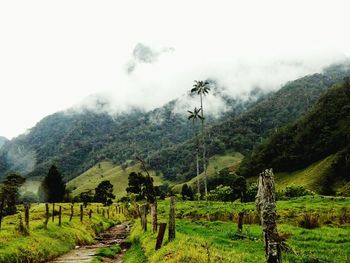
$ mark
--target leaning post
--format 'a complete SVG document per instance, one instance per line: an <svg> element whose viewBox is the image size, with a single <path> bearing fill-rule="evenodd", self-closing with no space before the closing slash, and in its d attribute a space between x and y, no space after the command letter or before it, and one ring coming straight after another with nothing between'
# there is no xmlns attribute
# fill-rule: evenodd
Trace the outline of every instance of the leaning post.
<svg viewBox="0 0 350 263"><path fill-rule="evenodd" d="M168 241L171 241L175 239L175 231L176 233L175 224L175 196L171 196L170 199L170 205L169 220Z"/></svg>

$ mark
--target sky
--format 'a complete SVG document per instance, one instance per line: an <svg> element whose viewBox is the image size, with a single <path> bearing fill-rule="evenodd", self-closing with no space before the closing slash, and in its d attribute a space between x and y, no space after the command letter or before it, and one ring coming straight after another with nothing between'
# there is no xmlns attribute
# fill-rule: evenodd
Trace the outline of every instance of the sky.
<svg viewBox="0 0 350 263"><path fill-rule="evenodd" d="M229 94L244 94L257 85L269 90L277 89L285 82L307 74L319 71L325 66L350 56L350 40L348 14L350 4L345 1L268 1L221 1L188 1L149 0L145 1L37 1L0 1L0 135L12 138L26 131L47 115L78 105L88 105L92 94L102 94L111 100L115 112L126 110L131 106L140 106L147 110L157 107L185 93L193 84L193 80L212 77L226 87Z"/></svg>

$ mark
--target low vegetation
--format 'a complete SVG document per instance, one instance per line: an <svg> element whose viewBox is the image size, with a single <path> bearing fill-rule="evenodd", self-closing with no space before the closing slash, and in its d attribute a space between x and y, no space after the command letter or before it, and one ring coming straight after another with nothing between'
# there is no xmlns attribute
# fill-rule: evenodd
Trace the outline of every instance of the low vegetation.
<svg viewBox="0 0 350 263"><path fill-rule="evenodd" d="M138 221L135 222L129 239L135 244L126 255L125 260L134 256L140 262L255 262L264 262L265 258L263 242L258 218L255 218L255 203L239 203L209 202L209 206L205 202L189 201L183 202L177 201L176 239L171 242L164 241L162 249L155 251L156 234L149 231L145 233ZM278 219L278 230L283 241L283 262L347 262L350 257L349 237L350 233L350 199L318 196L306 196L277 202ZM159 203L159 210L160 222L167 222L169 204L167 200ZM239 235L237 228L237 214L241 211L245 211L243 230ZM346 222L342 219L345 214L347 218ZM309 216L303 216L306 212ZM167 240L167 232L164 239Z"/></svg>
<svg viewBox="0 0 350 263"><path fill-rule="evenodd" d="M3 221L3 225L0 234L0 262L41 262L56 257L69 251L78 245L91 244L95 242L94 238L97 234L115 224L125 220L123 215L119 214L111 213L109 219L101 214L96 213L97 207L102 205L93 204L89 205L85 210L84 220L80 222L79 209L79 204L74 204L74 215L71 221L69 221L70 215L70 204L56 204L56 210L59 205L62 205L62 225L58 226L58 219L56 214L55 222L51 222L52 213L50 211L50 219L46 230L44 223L45 221L45 208L44 204L31 204L30 213L29 230L25 226L27 234L19 231L20 220L24 218L22 205L20 206L17 214L10 216L6 216ZM89 219L88 212L91 208L93 212L92 217L93 218Z"/></svg>

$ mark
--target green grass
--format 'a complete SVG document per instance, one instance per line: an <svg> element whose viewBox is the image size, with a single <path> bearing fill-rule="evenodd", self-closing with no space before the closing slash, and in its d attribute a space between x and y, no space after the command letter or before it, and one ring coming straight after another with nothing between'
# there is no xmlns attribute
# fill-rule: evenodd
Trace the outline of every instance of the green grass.
<svg viewBox="0 0 350 263"><path fill-rule="evenodd" d="M141 169L139 165L130 166L123 170L121 166L114 165L110 162L102 162L96 165L77 177L67 183L67 187L73 189L73 197L85 191L92 190L96 188L98 184L104 180L108 180L112 183L113 187L113 191L115 195L119 198L127 194L125 189L128 185L128 177L131 172L141 172ZM160 185L162 182L162 178L159 176L155 176L155 171L149 171L154 180L154 185Z"/></svg>
<svg viewBox="0 0 350 263"><path fill-rule="evenodd" d="M288 186L294 185L297 186L303 186L306 188L315 192L319 192L322 187L323 179L328 173L332 163L336 159L336 155L330 155L330 156L309 166L304 169L300 170L290 173L278 173L275 175L276 189L279 190L284 190Z"/></svg>
<svg viewBox="0 0 350 263"><path fill-rule="evenodd" d="M212 202L208 205L204 202L183 202L179 201L176 205L177 216L176 223L176 239L171 242L167 242L167 230L164 238L163 247L155 252L156 235L150 231L143 233L138 219L134 224L129 239L136 244L133 253L147 258L148 262L192 262L200 263L208 262L208 256L211 262L265 262L261 227L255 221L249 222L245 221L243 232L249 239L235 239L237 214L240 210L244 210L248 213L253 213L256 206L252 203L242 204L238 202L230 203ZM350 198L340 198L316 196L310 196L282 201L278 201L278 232L290 235L286 242L290 250L283 252L283 262L349 262L350 256ZM298 227L298 221L305 213L320 214L320 227L311 230ZM167 222L169 207L169 201L159 202L159 222ZM344 214L344 210L347 210L347 221L340 224L339 217ZM247 215L246 220L250 221Z"/></svg>
<svg viewBox="0 0 350 263"><path fill-rule="evenodd" d="M119 214L115 214L108 219L96 213L97 205L95 204L89 205L85 210L83 222L80 222L79 213L79 205L75 204L73 221L69 222L70 208L70 204L62 204L62 226L58 226L58 216L55 217L55 222L52 222L50 217L47 230L44 226L44 221L45 209L44 204L37 204L31 206L30 213L29 235L24 235L18 232L16 228L19 224L19 215L23 217L23 211L21 206L17 215L4 217L2 228L0 232L0 262L39 262L54 258L71 250L77 245L91 244L95 242L94 238L96 234L104 230L117 223L125 220L124 216ZM93 215L91 219L88 218L88 210L93 209ZM55 210L58 210L58 203ZM49 210L52 211L51 205Z"/></svg>
<svg viewBox="0 0 350 263"><path fill-rule="evenodd" d="M117 254L121 252L121 247L118 245L113 245L113 246L101 248L97 251L96 255L100 257L107 257L113 259Z"/></svg>
<svg viewBox="0 0 350 263"><path fill-rule="evenodd" d="M236 169L243 158L243 155L235 152L236 153L228 153L224 155L215 155L209 159L209 164L207 168L207 177L209 178L213 176L222 169L227 167L232 169L232 171ZM186 181L187 184L192 186L193 190L197 188L197 177L201 181L205 180L204 179L204 173L200 173L198 177L196 176L187 182ZM180 193L183 185L185 183L180 183L182 184L178 184L174 185L173 190L176 193Z"/></svg>

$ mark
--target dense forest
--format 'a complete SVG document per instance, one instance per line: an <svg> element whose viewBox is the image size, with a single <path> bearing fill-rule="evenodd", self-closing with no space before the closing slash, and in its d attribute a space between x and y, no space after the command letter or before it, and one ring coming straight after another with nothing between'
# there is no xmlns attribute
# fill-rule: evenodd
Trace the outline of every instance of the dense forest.
<svg viewBox="0 0 350 263"><path fill-rule="evenodd" d="M17 171L30 177L37 176L44 177L50 165L55 164L61 169L65 180L69 180L90 168L98 162L104 160L110 160L117 164L123 164L129 160L133 161L138 157L145 158L159 149L169 147L183 142L193 136L192 126L187 120L186 115L178 114L174 109L181 98L170 102L160 108L147 112L137 109L133 109L126 113L116 114L110 114L100 107L95 111L88 109L78 110L73 109L48 116L42 120L25 134L5 143L0 150L0 179L9 171ZM250 100L244 101L238 99L225 97L220 90L214 87L212 96L219 96L228 106L228 110L218 118L208 117L208 123L216 123L230 116L237 116L256 102L266 96L263 92L256 90L250 95Z"/></svg>
<svg viewBox="0 0 350 263"><path fill-rule="evenodd" d="M350 80L348 76L341 82L336 84L324 94L321 97L314 107L305 115L301 117L298 121L291 125L286 126L270 136L267 140L255 147L252 154L246 156L240 167L240 174L246 177L256 176L264 169L272 167L276 172L294 171L305 167L332 154L339 152L338 156L332 166L333 173L328 176L332 177L339 176L349 180L350 176L348 173L350 165ZM335 181L330 179L324 183L330 188L330 182Z"/></svg>
<svg viewBox="0 0 350 263"><path fill-rule="evenodd" d="M230 118L219 124L211 126L207 130L207 150L209 158L215 154L222 154L226 151L236 151L245 154L249 153L256 144L261 142L261 140L276 132L283 126L293 122L312 107L322 93L332 85L350 74L348 68L337 66L328 69L322 74L315 74L308 76L289 82L278 91L263 100L259 101L255 105L238 116ZM192 139L176 146L163 149L154 154L148 159L151 167L161 171L166 179L179 181L183 180L187 180L195 176L196 165L193 159L196 140Z"/></svg>

